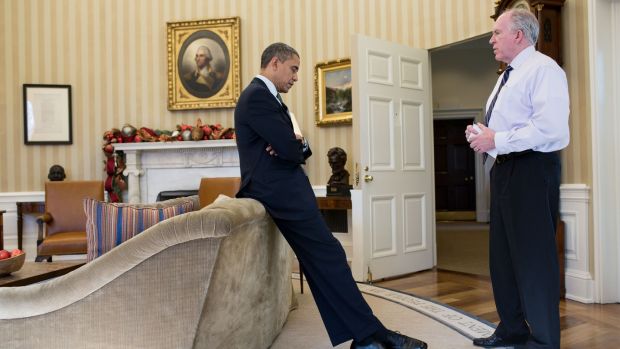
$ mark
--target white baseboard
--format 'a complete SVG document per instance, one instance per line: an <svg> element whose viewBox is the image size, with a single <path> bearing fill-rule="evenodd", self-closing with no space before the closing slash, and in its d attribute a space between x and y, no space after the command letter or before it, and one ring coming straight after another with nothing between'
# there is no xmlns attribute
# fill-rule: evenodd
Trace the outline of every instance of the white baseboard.
<svg viewBox="0 0 620 349"><path fill-rule="evenodd" d="M590 273L572 270L566 270L565 274L566 292L566 298L583 303L595 303L594 294L594 281Z"/></svg>
<svg viewBox="0 0 620 349"><path fill-rule="evenodd" d="M560 188L560 215L565 224L565 270L566 298L585 303L591 303L595 301L594 296L594 282L590 263L591 257L589 222L590 188L584 184L563 184Z"/></svg>

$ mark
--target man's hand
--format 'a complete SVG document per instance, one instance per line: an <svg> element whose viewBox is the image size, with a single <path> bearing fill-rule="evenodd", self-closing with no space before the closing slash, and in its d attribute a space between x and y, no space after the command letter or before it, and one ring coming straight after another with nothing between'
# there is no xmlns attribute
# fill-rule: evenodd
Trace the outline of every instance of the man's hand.
<svg viewBox="0 0 620 349"><path fill-rule="evenodd" d="M465 133L465 137L468 142L472 141L470 137L474 134L477 134L481 132L481 130L478 125L474 124L475 125L468 125L466 128Z"/></svg>
<svg viewBox="0 0 620 349"><path fill-rule="evenodd" d="M481 123L477 123L478 126L482 132L476 133L472 125L468 126L465 132L466 137L470 143L470 147L477 153L484 153L490 150L495 148L494 138L495 134L495 131L485 126Z"/></svg>
<svg viewBox="0 0 620 349"><path fill-rule="evenodd" d="M269 145L268 146L266 149L267 152L272 156L278 156L278 155L272 147L273 146Z"/></svg>
<svg viewBox="0 0 620 349"><path fill-rule="evenodd" d="M277 152L273 149L272 145L268 145L266 149L265 150L272 156L278 156ZM304 139L302 135L298 134L295 134L295 138L301 142L303 143Z"/></svg>

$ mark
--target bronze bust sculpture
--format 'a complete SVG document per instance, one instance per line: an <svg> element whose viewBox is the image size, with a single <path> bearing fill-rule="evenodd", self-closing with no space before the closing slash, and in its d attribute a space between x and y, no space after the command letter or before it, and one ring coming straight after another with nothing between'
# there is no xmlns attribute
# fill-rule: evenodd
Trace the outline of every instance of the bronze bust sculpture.
<svg viewBox="0 0 620 349"><path fill-rule="evenodd" d="M65 171L63 167L59 165L55 164L49 168L48 179L51 181L63 181L66 177Z"/></svg>
<svg viewBox="0 0 620 349"><path fill-rule="evenodd" d="M329 164L332 170L332 174L329 179L328 185L338 184L342 184L349 185L349 174L345 167L347 159L347 155L345 151L341 148L337 147L333 147L328 151L327 155Z"/></svg>
<svg viewBox="0 0 620 349"><path fill-rule="evenodd" d="M347 154L341 147L332 147L327 154L329 164L332 170L332 174L329 179L327 186L327 196L350 196L349 173L345 168L345 166L347 159Z"/></svg>

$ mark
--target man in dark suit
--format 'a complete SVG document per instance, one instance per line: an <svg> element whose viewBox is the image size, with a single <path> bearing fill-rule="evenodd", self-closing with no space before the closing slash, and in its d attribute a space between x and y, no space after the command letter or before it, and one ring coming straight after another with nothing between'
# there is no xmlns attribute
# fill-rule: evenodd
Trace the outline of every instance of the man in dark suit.
<svg viewBox="0 0 620 349"><path fill-rule="evenodd" d="M241 94L235 110L235 124L241 171L241 187L236 197L255 199L262 203L292 248L304 269L311 290L333 345L353 339L351 348L377 349L402 348L427 348L426 343L386 329L374 315L362 296L354 281L342 247L327 227L318 209L315 196L310 183L301 166L312 153L307 141L300 134L295 134L289 113L279 94L288 92L296 81L300 63L300 57L296 50L284 43L275 43L266 48L261 57L261 72Z"/></svg>

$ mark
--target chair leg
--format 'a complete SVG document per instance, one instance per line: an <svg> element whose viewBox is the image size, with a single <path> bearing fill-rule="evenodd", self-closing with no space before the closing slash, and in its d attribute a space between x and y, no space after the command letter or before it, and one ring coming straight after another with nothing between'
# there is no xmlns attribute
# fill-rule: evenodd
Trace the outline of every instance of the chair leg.
<svg viewBox="0 0 620 349"><path fill-rule="evenodd" d="M35 262L44 262L42 261L52 262L52 256L38 255L37 255L35 259Z"/></svg>

